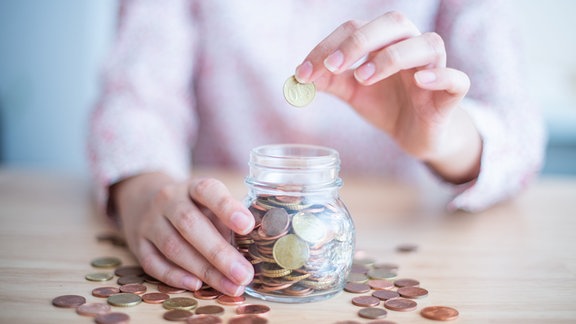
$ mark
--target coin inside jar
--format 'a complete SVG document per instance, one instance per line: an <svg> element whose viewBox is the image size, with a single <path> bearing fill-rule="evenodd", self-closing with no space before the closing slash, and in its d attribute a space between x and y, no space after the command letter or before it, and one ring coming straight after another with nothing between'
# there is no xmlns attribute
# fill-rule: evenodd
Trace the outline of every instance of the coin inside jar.
<svg viewBox="0 0 576 324"><path fill-rule="evenodd" d="M262 220L261 227L265 234L269 237L275 237L287 231L290 223L290 217L284 208L272 208L264 215Z"/></svg>
<svg viewBox="0 0 576 324"><path fill-rule="evenodd" d="M283 90L284 96L287 102L293 106L298 107L303 107L309 104L314 98L316 93L316 89L314 83L301 83L296 80L295 76L290 76L284 84Z"/></svg>
<svg viewBox="0 0 576 324"><path fill-rule="evenodd" d="M282 237L275 242L273 249L273 256L276 263L285 269L297 269L305 264L309 257L310 251L308 245L294 234L289 234Z"/></svg>

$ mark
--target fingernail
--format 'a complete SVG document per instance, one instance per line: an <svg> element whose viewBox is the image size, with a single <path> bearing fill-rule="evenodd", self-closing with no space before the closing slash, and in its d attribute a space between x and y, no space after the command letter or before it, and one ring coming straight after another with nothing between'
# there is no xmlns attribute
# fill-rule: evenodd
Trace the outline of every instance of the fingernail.
<svg viewBox="0 0 576 324"><path fill-rule="evenodd" d="M228 295L233 296L238 296L242 294L244 290L244 286L239 286L233 283L224 277L222 280L223 292Z"/></svg>
<svg viewBox="0 0 576 324"><path fill-rule="evenodd" d="M239 262L234 262L231 266L230 272L232 277L233 277L238 284L243 285L248 285L252 279L253 274L251 266L249 270L246 266Z"/></svg>
<svg viewBox="0 0 576 324"><path fill-rule="evenodd" d="M424 70L417 72L415 75L415 77L419 83L424 84L431 83L435 81L436 81L437 77L435 73L431 71L425 70Z"/></svg>
<svg viewBox="0 0 576 324"><path fill-rule="evenodd" d="M326 58L324 62L325 67L330 71L334 73L338 71L342 65L344 61L344 57L342 52L339 50L337 50Z"/></svg>
<svg viewBox="0 0 576 324"><path fill-rule="evenodd" d="M375 64L370 62L361 66L357 69L355 70L354 74L357 80L362 82L366 81L374 75L376 70L375 65Z"/></svg>
<svg viewBox="0 0 576 324"><path fill-rule="evenodd" d="M310 61L306 61L296 68L295 76L298 82L303 83L307 83L310 76L311 76L313 69L312 63Z"/></svg>
<svg viewBox="0 0 576 324"><path fill-rule="evenodd" d="M252 215L247 215L243 213L239 212L234 212L232 215L230 220L236 232L240 233L241 234L246 234L251 230L254 225L254 219Z"/></svg>
<svg viewBox="0 0 576 324"><path fill-rule="evenodd" d="M198 279L194 277L189 277L189 276L183 278L183 286L187 288L189 290L195 291L200 289L202 285L202 282Z"/></svg>

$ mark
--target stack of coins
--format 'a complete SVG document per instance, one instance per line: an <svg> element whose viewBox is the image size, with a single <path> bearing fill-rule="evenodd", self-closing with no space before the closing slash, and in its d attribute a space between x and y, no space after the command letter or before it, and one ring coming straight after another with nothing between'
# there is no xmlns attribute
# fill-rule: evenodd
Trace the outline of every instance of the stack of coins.
<svg viewBox="0 0 576 324"><path fill-rule="evenodd" d="M345 215L346 209L334 201L315 201L310 197L279 195L262 195L253 200L249 208L255 218L255 229L247 235L235 235L236 247L254 265L255 277L248 289L263 295L286 296L298 297L319 295L341 290L346 281L352 261L353 245L353 224Z"/></svg>

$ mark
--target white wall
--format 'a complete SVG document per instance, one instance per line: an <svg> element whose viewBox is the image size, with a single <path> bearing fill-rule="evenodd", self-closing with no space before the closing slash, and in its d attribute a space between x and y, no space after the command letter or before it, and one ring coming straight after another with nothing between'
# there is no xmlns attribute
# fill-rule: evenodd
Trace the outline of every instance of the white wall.
<svg viewBox="0 0 576 324"><path fill-rule="evenodd" d="M0 163L19 166L28 166L71 171L77 173L86 173L87 167L84 147L88 112L97 92L97 73L109 43L115 23L116 0L0 0ZM576 143L576 16L576 0L502 0L512 2L518 10L529 63L526 67L531 73L530 83L538 101L544 109L549 122L552 141Z"/></svg>

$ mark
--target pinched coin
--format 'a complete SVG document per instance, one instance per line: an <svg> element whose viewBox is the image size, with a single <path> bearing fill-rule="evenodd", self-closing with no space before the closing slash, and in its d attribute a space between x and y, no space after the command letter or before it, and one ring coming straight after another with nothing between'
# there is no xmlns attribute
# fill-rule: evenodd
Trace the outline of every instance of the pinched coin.
<svg viewBox="0 0 576 324"><path fill-rule="evenodd" d="M290 217L285 209L281 208L272 208L264 215L262 220L261 227L265 234L269 237L275 237L287 231L290 224Z"/></svg>
<svg viewBox="0 0 576 324"><path fill-rule="evenodd" d="M129 293L120 293L111 296L107 298L108 303L113 306L122 307L130 307L135 306L141 303L143 299L139 296L135 294Z"/></svg>
<svg viewBox="0 0 576 324"><path fill-rule="evenodd" d="M295 76L290 76L284 84L283 90L284 96L287 102L293 106L298 107L303 107L309 104L314 98L316 93L316 89L314 83L301 83L296 80Z"/></svg>
<svg viewBox="0 0 576 324"><path fill-rule="evenodd" d="M184 321L186 320L193 315L193 313L187 310L179 309L173 309L164 313L163 316L164 319L170 321Z"/></svg>
<svg viewBox="0 0 576 324"><path fill-rule="evenodd" d="M86 303L86 301L85 297L77 295L63 295L57 297L52 300L52 304L57 307L66 308L73 308L77 307Z"/></svg>
<svg viewBox="0 0 576 324"><path fill-rule="evenodd" d="M157 290L160 292L170 294L176 294L183 293L187 291L186 289L174 287L163 283L159 283L157 286Z"/></svg>
<svg viewBox="0 0 576 324"><path fill-rule="evenodd" d="M304 265L308 259L310 254L310 250L308 244L297 236L293 234L289 234L282 237L276 241L273 247L273 257L277 264L286 269L290 269L292 270L297 269Z"/></svg>
<svg viewBox="0 0 576 324"><path fill-rule="evenodd" d="M165 300L162 304L165 309L171 310L174 309L191 310L195 309L198 305L198 301L196 299L187 297L175 297Z"/></svg>
<svg viewBox="0 0 576 324"><path fill-rule="evenodd" d="M236 310L237 314L244 315L262 315L267 313L270 311L270 307L266 305L260 304L247 304L249 305L244 305L238 306Z"/></svg>
<svg viewBox="0 0 576 324"><path fill-rule="evenodd" d="M405 312L415 310L417 306L416 302L412 300L403 298L394 298L388 300L384 302L384 307L391 310Z"/></svg>
<svg viewBox="0 0 576 324"><path fill-rule="evenodd" d="M326 238L327 234L327 229L323 221L314 215L309 213L303 212L299 212L294 215L292 219L292 226L294 233L304 240L310 243L314 244L322 242Z"/></svg>
<svg viewBox="0 0 576 324"><path fill-rule="evenodd" d="M79 315L95 317L100 314L104 314L110 312L111 308L108 304L102 303L86 303L76 308L76 311Z"/></svg>
<svg viewBox="0 0 576 324"><path fill-rule="evenodd" d="M412 286L408 286L406 287L402 287L397 289L397 291L400 295L401 296L407 298L412 298L412 299L416 298L420 298L424 297L428 295L428 291L426 289L418 287Z"/></svg>
<svg viewBox="0 0 576 324"><path fill-rule="evenodd" d="M220 292L212 288L203 288L201 289L196 291L195 290L193 294L195 298L205 300L210 300L215 299L222 295Z"/></svg>
<svg viewBox="0 0 576 324"><path fill-rule="evenodd" d="M451 307L445 306L429 306L422 309L420 315L428 319L440 321L448 321L456 319L459 315L459 312L455 309Z"/></svg>
<svg viewBox="0 0 576 324"><path fill-rule="evenodd" d="M98 324L126 324L130 322L130 318L128 314L117 312L114 312L110 313L100 314L95 317L95 322Z"/></svg>
<svg viewBox="0 0 576 324"><path fill-rule="evenodd" d="M384 318L387 314L386 310L382 308L370 307L366 307L368 308L363 308L358 311L358 315L363 318L372 319Z"/></svg>
<svg viewBox="0 0 576 324"><path fill-rule="evenodd" d="M218 303L229 306L236 305L240 305L244 303L246 299L244 296L235 296L221 295L216 299Z"/></svg>

